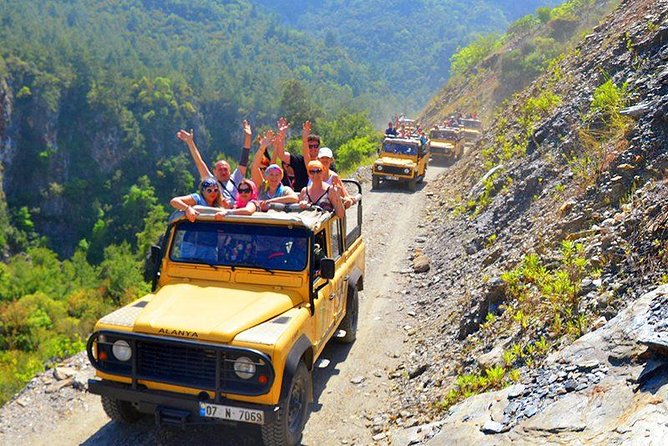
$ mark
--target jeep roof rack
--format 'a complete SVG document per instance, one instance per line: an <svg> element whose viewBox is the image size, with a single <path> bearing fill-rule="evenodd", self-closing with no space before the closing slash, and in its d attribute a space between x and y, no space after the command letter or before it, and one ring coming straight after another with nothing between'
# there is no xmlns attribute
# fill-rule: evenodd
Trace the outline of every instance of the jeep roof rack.
<svg viewBox="0 0 668 446"><path fill-rule="evenodd" d="M333 213L318 208L303 210L299 212L289 212L271 209L266 212L256 212L251 215L227 215L221 220L215 220L214 216L220 209L204 206L193 206L199 213L197 221L243 222L258 224L287 225L295 225L305 227L313 231L317 231L323 224L333 216ZM169 225L181 221L186 220L184 211L174 211L169 218Z"/></svg>

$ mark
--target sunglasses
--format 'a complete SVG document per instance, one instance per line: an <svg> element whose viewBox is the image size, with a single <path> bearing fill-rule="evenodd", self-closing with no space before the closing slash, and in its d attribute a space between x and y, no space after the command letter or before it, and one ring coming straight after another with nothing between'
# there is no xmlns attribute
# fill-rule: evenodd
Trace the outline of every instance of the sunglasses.
<svg viewBox="0 0 668 446"><path fill-rule="evenodd" d="M309 173L313 174L322 173L322 169L311 169L313 170L309 170Z"/></svg>
<svg viewBox="0 0 668 446"><path fill-rule="evenodd" d="M315 143L317 144L308 144L308 147L311 148L319 148L319 144Z"/></svg>
<svg viewBox="0 0 668 446"><path fill-rule="evenodd" d="M251 193L251 189L245 188L241 188L237 190L239 191L237 192L242 193Z"/></svg>
<svg viewBox="0 0 668 446"><path fill-rule="evenodd" d="M212 188L208 187L204 190L208 193L216 193L220 190L219 189L214 187Z"/></svg>

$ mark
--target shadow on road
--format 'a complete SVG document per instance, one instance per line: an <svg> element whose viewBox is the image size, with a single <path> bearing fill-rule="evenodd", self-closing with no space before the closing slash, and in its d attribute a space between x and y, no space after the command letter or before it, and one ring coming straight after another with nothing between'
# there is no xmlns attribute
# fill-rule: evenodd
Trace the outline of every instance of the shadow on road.
<svg viewBox="0 0 668 446"><path fill-rule="evenodd" d="M342 344L332 341L326 345L320 357L330 361L327 367L320 369L316 367L313 374L313 402L311 408L312 412L317 412L321 409L322 405L318 403L320 397L325 390L328 382L331 377L340 373L339 365L345 361L352 347L352 344Z"/></svg>
<svg viewBox="0 0 668 446"><path fill-rule="evenodd" d="M374 194L377 193L388 193L409 194L413 194L420 191L426 187L429 182L425 180L415 185L417 186L416 191L412 191L408 190L407 185L403 183L386 181L381 183L378 187L370 190L369 192Z"/></svg>
<svg viewBox="0 0 668 446"><path fill-rule="evenodd" d="M207 444L223 444L227 446L252 446L262 444L261 436L259 428L245 425L231 426L217 424L193 426L189 426L182 428L157 428L152 417L148 416L137 423L130 425L110 421L82 444L84 446L127 446L156 445L167 446Z"/></svg>

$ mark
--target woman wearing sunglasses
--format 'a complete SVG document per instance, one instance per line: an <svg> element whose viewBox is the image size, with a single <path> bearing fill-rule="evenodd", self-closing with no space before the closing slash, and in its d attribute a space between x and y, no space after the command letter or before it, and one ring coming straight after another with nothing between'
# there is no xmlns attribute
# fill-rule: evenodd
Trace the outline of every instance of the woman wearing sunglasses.
<svg viewBox="0 0 668 446"><path fill-rule="evenodd" d="M309 162L307 166L307 170L310 181L310 184L302 190L299 197L300 203L304 208L310 205L316 205L327 211L334 212L338 217L343 218L345 212L343 204L341 200L341 195L336 186L329 185L323 181L324 167L320 161L315 160Z"/></svg>
<svg viewBox="0 0 668 446"><path fill-rule="evenodd" d="M238 194L235 206L231 209L223 209L215 214L215 218L220 219L227 215L251 215L259 209L259 205L257 201L257 189L253 181L244 178L237 187Z"/></svg>
<svg viewBox="0 0 668 446"><path fill-rule="evenodd" d="M174 197L169 203L176 209L184 212L186 217L189 221L193 222L200 213L192 207L196 205L221 208L225 208L229 207L229 202L222 197L218 181L215 177L208 177L201 181L199 188L199 193L194 193L189 195Z"/></svg>

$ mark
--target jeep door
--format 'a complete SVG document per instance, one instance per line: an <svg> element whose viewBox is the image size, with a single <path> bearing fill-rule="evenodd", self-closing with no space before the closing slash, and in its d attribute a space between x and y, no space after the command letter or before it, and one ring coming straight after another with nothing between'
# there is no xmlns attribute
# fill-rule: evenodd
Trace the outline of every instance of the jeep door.
<svg viewBox="0 0 668 446"><path fill-rule="evenodd" d="M332 302L332 324L336 327L343 316L344 312L346 297L346 281L347 269L345 263L346 259L344 255L343 220L337 218L330 221L330 233L331 257L335 260L336 266L336 271L335 276L331 283L333 287L332 292L335 294L328 296Z"/></svg>
<svg viewBox="0 0 668 446"><path fill-rule="evenodd" d="M334 303L332 297L335 293L336 289L334 285L335 280L327 280L321 277L319 271L321 258L331 257L331 248L328 242L329 238L327 229L323 229L314 236L313 262L312 271L313 289L318 290L314 300L314 318L313 322L314 336L314 342L317 346L318 351L322 350L326 342L331 336L333 329L332 314L334 311Z"/></svg>

